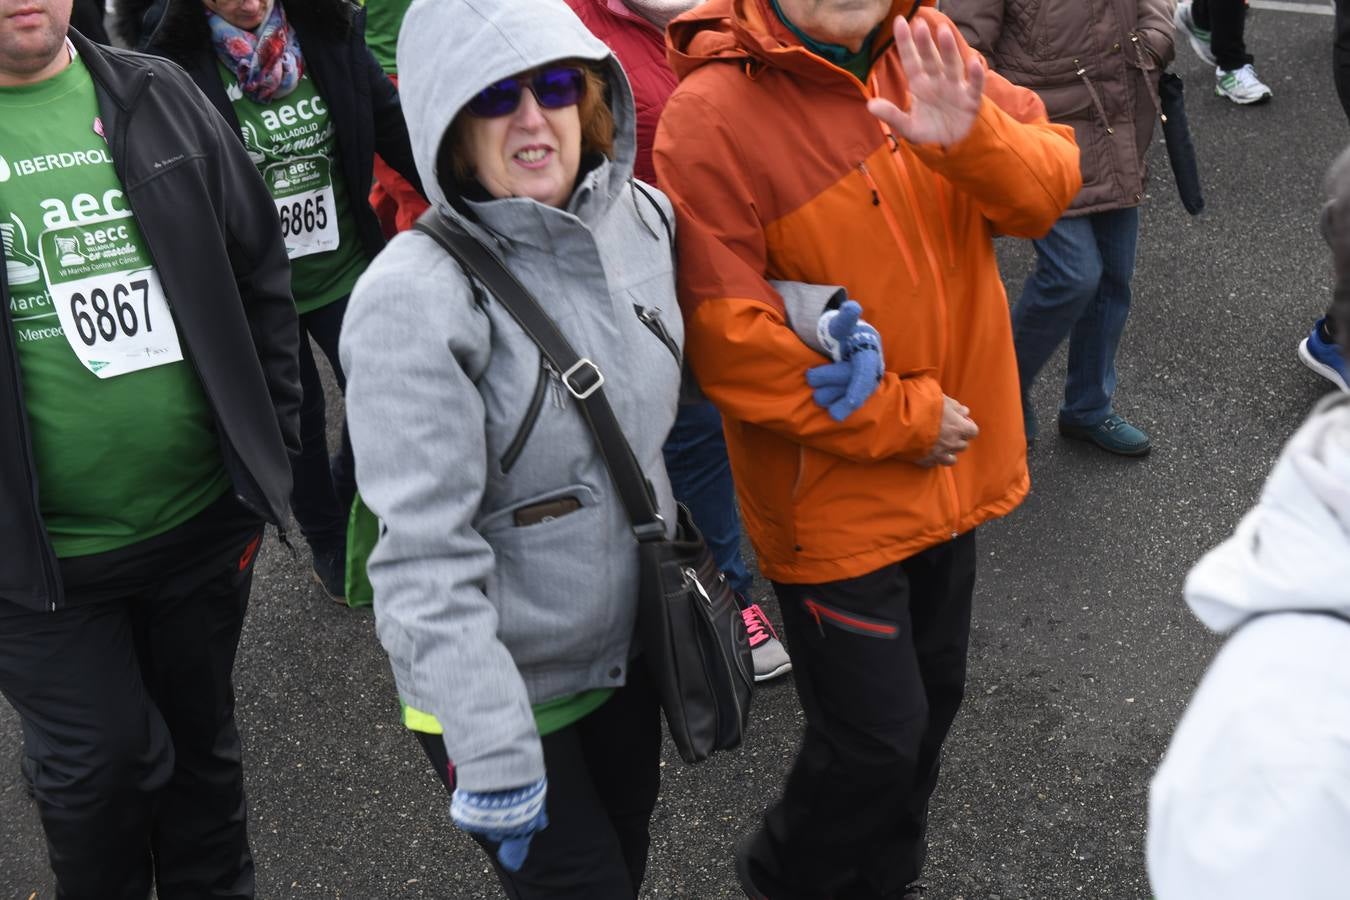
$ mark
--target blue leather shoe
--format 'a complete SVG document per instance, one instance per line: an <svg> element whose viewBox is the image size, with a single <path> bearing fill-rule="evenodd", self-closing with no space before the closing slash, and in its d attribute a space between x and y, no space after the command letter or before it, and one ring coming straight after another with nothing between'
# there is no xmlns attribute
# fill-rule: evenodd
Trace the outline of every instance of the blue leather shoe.
<svg viewBox="0 0 1350 900"><path fill-rule="evenodd" d="M1113 413L1101 422L1093 426L1085 426L1073 425L1060 421L1058 426L1060 434L1067 438L1089 442L1108 452L1118 455L1130 457L1140 457L1148 454L1151 448L1150 439L1143 431L1132 425L1119 414Z"/></svg>

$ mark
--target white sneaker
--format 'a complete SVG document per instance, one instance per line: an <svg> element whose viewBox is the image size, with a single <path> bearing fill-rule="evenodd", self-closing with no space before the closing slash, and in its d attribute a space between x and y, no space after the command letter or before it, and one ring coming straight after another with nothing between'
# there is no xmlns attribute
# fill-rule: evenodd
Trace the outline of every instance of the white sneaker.
<svg viewBox="0 0 1350 900"><path fill-rule="evenodd" d="M1236 70L1225 70L1216 68L1216 81L1215 92L1217 96L1224 97L1239 105L1246 105L1258 103L1268 100L1272 97L1271 89L1258 78L1251 64L1247 64Z"/></svg>
<svg viewBox="0 0 1350 900"><path fill-rule="evenodd" d="M1174 15L1174 23L1177 30L1186 34L1193 49L1206 63L1212 66L1216 65L1217 61L1211 46L1211 32L1200 28L1196 25L1193 17L1191 0L1183 0L1177 5Z"/></svg>

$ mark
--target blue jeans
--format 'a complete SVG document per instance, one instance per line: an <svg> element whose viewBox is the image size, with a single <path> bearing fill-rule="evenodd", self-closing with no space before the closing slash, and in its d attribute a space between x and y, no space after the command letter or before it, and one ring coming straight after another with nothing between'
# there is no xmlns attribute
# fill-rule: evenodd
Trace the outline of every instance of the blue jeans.
<svg viewBox="0 0 1350 900"><path fill-rule="evenodd" d="M718 567L727 577L733 590L744 598L749 598L753 580L740 553L741 527L734 496L734 488L720 415L710 401L704 400L694 404L681 405L663 451L675 498L688 507L696 525L703 534Z"/></svg>
<svg viewBox="0 0 1350 900"><path fill-rule="evenodd" d="M313 338L332 366L339 389L345 389L345 379L338 354L339 337L349 298L344 298L299 316L301 338L299 352L300 379L303 395L300 412L301 452L291 462L293 481L291 500L292 511L302 533L314 552L330 551L345 544L348 518L356 490L352 449L344 420L339 453L330 461L327 440L326 401L320 376L308 338Z"/></svg>
<svg viewBox="0 0 1350 900"><path fill-rule="evenodd" d="M1045 238L1034 241L1038 260L1011 315L1024 407L1034 379L1065 337L1070 337L1065 395L1058 418L1066 424L1092 427L1113 413L1111 401L1116 385L1115 357L1129 311L1139 220L1137 207L1060 219Z"/></svg>

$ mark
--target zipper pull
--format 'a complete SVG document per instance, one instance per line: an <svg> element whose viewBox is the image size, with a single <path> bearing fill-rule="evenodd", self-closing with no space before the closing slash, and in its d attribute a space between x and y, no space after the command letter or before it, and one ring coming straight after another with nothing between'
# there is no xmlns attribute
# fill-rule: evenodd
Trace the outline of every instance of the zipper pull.
<svg viewBox="0 0 1350 900"><path fill-rule="evenodd" d="M692 587L706 606L712 608L712 601L710 596L699 579L696 571L692 568L688 567L683 567L682 573L686 587Z"/></svg>
<svg viewBox="0 0 1350 900"><path fill-rule="evenodd" d="M279 541L290 553L293 560L299 557L296 549L290 541L287 531L282 527L276 527L276 533Z"/></svg>
<svg viewBox="0 0 1350 900"><path fill-rule="evenodd" d="M873 206L880 206L880 199L878 191L875 184L872 179L865 162L860 162L858 168L862 174L870 187Z"/></svg>

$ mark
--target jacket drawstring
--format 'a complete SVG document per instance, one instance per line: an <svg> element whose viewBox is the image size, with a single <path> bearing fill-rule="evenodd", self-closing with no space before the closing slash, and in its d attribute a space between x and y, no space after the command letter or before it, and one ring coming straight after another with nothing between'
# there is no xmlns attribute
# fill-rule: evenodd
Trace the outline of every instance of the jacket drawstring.
<svg viewBox="0 0 1350 900"><path fill-rule="evenodd" d="M1135 33L1131 33L1130 37L1135 50L1138 66L1145 75L1147 89L1147 73L1151 70L1146 61L1139 36ZM1167 118L1163 110L1156 90L1148 89L1147 92L1161 122L1166 123Z"/></svg>
<svg viewBox="0 0 1350 900"><path fill-rule="evenodd" d="M1083 82L1087 89L1100 119L1108 134L1114 134L1114 130L1110 123L1100 97L1091 81L1086 75L1086 67L1080 66L1075 73Z"/></svg>

